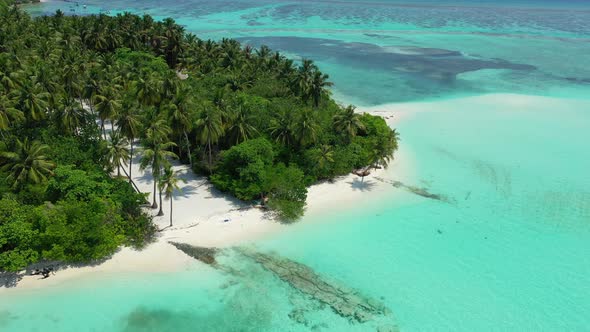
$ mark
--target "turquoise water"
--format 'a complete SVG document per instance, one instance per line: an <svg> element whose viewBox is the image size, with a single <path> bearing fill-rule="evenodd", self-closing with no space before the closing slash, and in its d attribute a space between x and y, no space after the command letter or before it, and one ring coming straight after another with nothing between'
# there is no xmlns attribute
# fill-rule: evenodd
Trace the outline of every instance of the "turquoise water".
<svg viewBox="0 0 590 332"><path fill-rule="evenodd" d="M517 2L457 1L405 5L396 1L310 1L288 2L254 1L179 1L162 3L154 1L86 1L90 12L104 10L171 15L190 30L208 38L235 37L254 44L266 44L283 50L293 57L313 57L333 79L338 100L366 105L406 102L392 106L404 110L405 119L398 124L405 156L415 169L411 177L391 170L382 178L422 187L445 198L441 202L395 189L370 204L310 216L284 233L256 244L258 250L276 253L309 266L322 276L384 303L392 313L362 324L350 322L305 296L243 257L232 254L222 258L223 264L242 272L226 273L196 264L181 272L98 276L35 292L15 291L0 298L0 331L375 331L379 326L395 325L404 331L587 331L590 314L590 163L590 12L586 1ZM35 11L69 10L70 3L55 2L36 7ZM304 324L288 317L294 309L304 314ZM367 178L366 193L378 179Z"/></svg>

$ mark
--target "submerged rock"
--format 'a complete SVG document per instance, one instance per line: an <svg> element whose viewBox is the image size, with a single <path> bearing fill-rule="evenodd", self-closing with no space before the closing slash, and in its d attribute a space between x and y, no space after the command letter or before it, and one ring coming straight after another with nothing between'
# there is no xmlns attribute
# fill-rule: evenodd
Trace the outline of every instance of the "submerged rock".
<svg viewBox="0 0 590 332"><path fill-rule="evenodd" d="M379 301L362 296L355 291L325 280L306 265L272 254L261 253L249 248L234 248L236 253L252 260L298 291L314 300L321 306L328 305L339 315L350 320L362 323L370 320L376 315L389 315L390 311ZM228 273L237 276L242 275L233 268L217 263L215 256L221 252L219 249L194 246L188 244L173 242L168 242L179 250L200 261ZM310 323L305 316L307 309L296 306L289 315L292 320L308 326Z"/></svg>
<svg viewBox="0 0 590 332"><path fill-rule="evenodd" d="M305 310L301 309L294 309L288 315L290 319L300 324L307 326L309 325L309 321L306 319L305 314Z"/></svg>
<svg viewBox="0 0 590 332"><path fill-rule="evenodd" d="M399 329L394 325L383 325L376 328L377 332L399 332Z"/></svg>
<svg viewBox="0 0 590 332"><path fill-rule="evenodd" d="M257 252L253 250L244 248L237 248L239 253L254 260L267 270L273 273L279 278L289 284L294 288L331 307L335 312L341 316L361 323L372 319L374 315L385 315L388 311L382 304L375 300L367 298L353 291L326 281L309 267L300 263L278 256Z"/></svg>
<svg viewBox="0 0 590 332"><path fill-rule="evenodd" d="M428 189L411 186L406 186L407 189L411 192L415 194L423 197L442 201L443 197L440 195L431 193L426 190Z"/></svg>
<svg viewBox="0 0 590 332"><path fill-rule="evenodd" d="M217 263L215 257L218 251L218 248L212 248L193 246L185 243L169 242L172 245L189 256L209 265L214 265Z"/></svg>
<svg viewBox="0 0 590 332"><path fill-rule="evenodd" d="M375 177L375 179L384 183L390 184L396 188L401 188L406 190L414 194L427 198L441 201L446 202L450 201L444 196L437 194L432 193L427 190L429 189L408 185L400 181L392 180L387 180L380 177Z"/></svg>

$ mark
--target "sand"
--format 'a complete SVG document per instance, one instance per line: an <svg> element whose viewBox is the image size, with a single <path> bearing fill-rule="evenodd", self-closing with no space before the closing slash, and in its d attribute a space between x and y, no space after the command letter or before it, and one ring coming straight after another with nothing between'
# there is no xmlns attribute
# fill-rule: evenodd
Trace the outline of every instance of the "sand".
<svg viewBox="0 0 590 332"><path fill-rule="evenodd" d="M163 199L163 208L164 216L156 216L158 209L145 208L147 212L154 215L154 222L160 230L154 243L139 251L124 247L103 263L90 266L64 268L59 270L49 278L41 280L39 276L24 276L15 287L6 288L0 285L0 292L26 290L56 286L77 278L117 273L171 271L181 270L194 263L193 259L185 255L170 245L168 241L181 242L199 246L216 247L226 247L238 245L262 239L287 230L291 226L272 219L265 211L231 197L218 191L203 177L194 174L187 165L174 163L174 168L186 182L179 184L181 190L175 193L173 199L173 226L169 227L169 200ZM391 185L375 180L375 177L388 178L393 174L397 177L409 177L412 171L410 154L402 146L387 170L376 170L362 181L358 176L352 174L338 178L334 181L317 184L309 188L307 201L306 216L301 222L316 222L321 219L321 214L348 206L357 206L377 200L387 192L391 192ZM135 156L132 168L132 174L134 181L142 192L150 193L149 200L152 201L153 180L150 173L139 170L139 157ZM397 107L393 105L385 109L362 109L358 111L383 115L392 127L399 119L394 114Z"/></svg>

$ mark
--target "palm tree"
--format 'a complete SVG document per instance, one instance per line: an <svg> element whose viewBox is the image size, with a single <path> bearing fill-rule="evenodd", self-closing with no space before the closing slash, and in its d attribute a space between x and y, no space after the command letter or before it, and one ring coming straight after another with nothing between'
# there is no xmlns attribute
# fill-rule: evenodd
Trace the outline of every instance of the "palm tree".
<svg viewBox="0 0 590 332"><path fill-rule="evenodd" d="M160 77L155 73L150 73L144 78L141 77L132 83L132 85L135 94L140 104L144 106L152 106L158 104L160 100L162 88L162 81Z"/></svg>
<svg viewBox="0 0 590 332"><path fill-rule="evenodd" d="M38 86L33 86L31 82L28 82L23 84L20 88L12 91L16 102L16 108L24 112L28 119L37 121L45 117L48 106L48 101L50 97L49 93L45 92L41 92Z"/></svg>
<svg viewBox="0 0 590 332"><path fill-rule="evenodd" d="M133 159L134 141L138 134L139 129L141 125L140 119L135 106L131 105L127 105L118 113L116 123L120 134L127 138L130 145L129 162L129 174L128 172L129 181L132 182L132 167Z"/></svg>
<svg viewBox="0 0 590 332"><path fill-rule="evenodd" d="M0 131L7 130L10 126L12 120L21 120L25 118L22 112L13 107L12 103L6 95L0 95Z"/></svg>
<svg viewBox="0 0 590 332"><path fill-rule="evenodd" d="M178 177L176 172L172 169L173 168L169 166L165 168L162 176L159 183L160 187L160 200L162 191L164 191L165 197L167 199L170 201L170 223L169 227L173 227L173 194L175 190L180 190L178 183L179 181L186 182L185 180ZM160 203L161 206L161 200Z"/></svg>
<svg viewBox="0 0 590 332"><path fill-rule="evenodd" d="M288 147L294 142L293 136L294 118L292 112L286 111L278 114L277 117L273 118L268 129L272 138L274 138L276 142L280 143Z"/></svg>
<svg viewBox="0 0 590 332"><path fill-rule="evenodd" d="M306 103L311 95L312 81L313 73L318 69L315 65L312 60L307 59L303 59L301 65L298 69L293 83L294 85L294 89Z"/></svg>
<svg viewBox="0 0 590 332"><path fill-rule="evenodd" d="M308 109L304 109L301 113L300 116L294 125L294 132L300 146L305 146L309 144L317 142L317 135L321 128L320 127L315 113Z"/></svg>
<svg viewBox="0 0 590 332"><path fill-rule="evenodd" d="M257 133L257 129L252 125L253 120L252 117L252 113L248 111L244 105L239 105L233 110L229 113L228 120L228 130L227 130L229 138L235 143L233 144L238 144L253 137Z"/></svg>
<svg viewBox="0 0 590 332"><path fill-rule="evenodd" d="M328 81L329 77L327 74L323 74L317 69L313 74L310 84L310 94L313 101L314 107L318 108L322 95L323 95L328 93L327 88L333 85L333 83Z"/></svg>
<svg viewBox="0 0 590 332"><path fill-rule="evenodd" d="M360 118L360 114L355 113L355 106L349 105L336 114L333 118L333 125L335 130L342 133L346 135L348 141L356 136L359 130L364 130L365 127Z"/></svg>
<svg viewBox="0 0 590 332"><path fill-rule="evenodd" d="M75 134L77 134L79 128L84 121L86 113L84 109L78 102L73 99L64 97L60 102L59 106L58 104L59 109L57 113L58 120L62 127L68 132Z"/></svg>
<svg viewBox="0 0 590 332"><path fill-rule="evenodd" d="M324 169L327 165L327 164L335 162L334 161L334 154L333 149L331 145L322 144L317 151L316 161L317 165L320 169Z"/></svg>
<svg viewBox="0 0 590 332"><path fill-rule="evenodd" d="M179 89L172 103L168 107L168 116L173 132L183 136L187 150L187 153L191 167L191 169L193 165L191 151L191 146L188 134L192 129L192 124L193 113L192 115L193 105L192 100L190 97L190 90L186 89Z"/></svg>
<svg viewBox="0 0 590 332"><path fill-rule="evenodd" d="M112 120L117 114L117 113L121 107L121 104L112 88L107 88L98 95L95 96L95 107L98 113L99 118L101 122L101 128L105 140L107 139L105 126L104 124L106 120Z"/></svg>
<svg viewBox="0 0 590 332"><path fill-rule="evenodd" d="M208 154L208 160L209 172L212 173L212 145L217 143L223 134L223 125L221 112L218 107L208 106L201 112L200 117L196 122L196 128L199 132L199 141L207 146Z"/></svg>
<svg viewBox="0 0 590 332"><path fill-rule="evenodd" d="M156 131L151 131L147 133L147 137L142 141L143 147L143 155L140 162L140 169L144 170L149 167L151 170L154 182L153 191L153 201L152 208L154 209L158 207L156 200L156 186L159 180L162 168L170 164L168 158L178 158L177 155L168 150L176 145L176 144L168 140L168 137L160 134Z"/></svg>
<svg viewBox="0 0 590 332"><path fill-rule="evenodd" d="M8 91L13 88L20 85L18 77L20 76L21 72L12 72L8 71L8 72L2 70L2 68L0 65L0 86L7 90Z"/></svg>
<svg viewBox="0 0 590 332"><path fill-rule="evenodd" d="M184 32L184 28L176 24L172 18L166 18L162 23L164 28L165 50L165 57L168 64L171 68L175 67L177 63L178 57L182 52L183 46L182 39Z"/></svg>
<svg viewBox="0 0 590 332"><path fill-rule="evenodd" d="M107 158L111 167L117 166L117 176L120 177L120 168L126 166L130 158L130 154L128 146L129 145L127 139L118 132L110 132L110 139L107 143Z"/></svg>
<svg viewBox="0 0 590 332"><path fill-rule="evenodd" d="M7 179L9 183L12 183L12 188L15 189L29 183L38 184L47 180L47 176L53 174L52 169L56 166L53 162L49 160L46 154L49 150L48 146L38 141L34 141L30 142L26 137L24 141L17 140L14 152L4 151L0 153L0 169L9 173Z"/></svg>

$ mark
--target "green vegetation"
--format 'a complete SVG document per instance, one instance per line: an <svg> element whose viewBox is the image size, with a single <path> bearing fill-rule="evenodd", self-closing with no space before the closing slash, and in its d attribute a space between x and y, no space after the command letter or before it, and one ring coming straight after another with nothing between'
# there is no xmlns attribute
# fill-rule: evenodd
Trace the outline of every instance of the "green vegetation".
<svg viewBox="0 0 590 332"><path fill-rule="evenodd" d="M194 171L208 176L216 187L246 201L259 200L284 220L295 220L303 214L309 184L332 178L360 168L385 166L397 148L397 135L382 118L354 113L354 107L340 107L329 97L329 78L308 59L299 64L264 46L254 49L227 38L219 42L200 40L169 19L157 23L150 17L133 15L69 17L58 11L54 16L32 19L16 7L0 1L0 221L0 269L15 270L38 260L88 261L108 256L121 244L141 245L155 231L151 221L140 209L145 197L135 191L131 175L131 163L140 150L140 168L149 170L153 176L152 206L163 214L162 197L170 198L179 181L170 167L170 160L176 158L192 166Z"/></svg>

